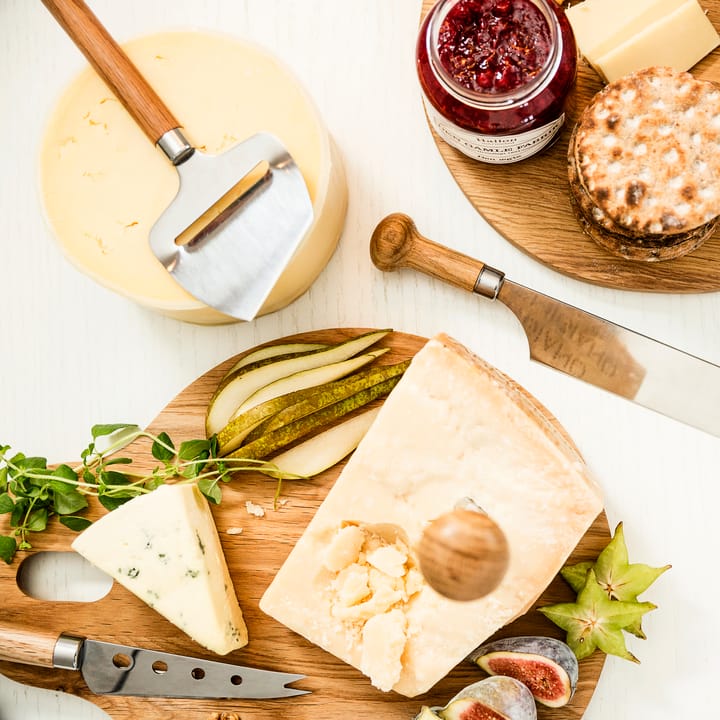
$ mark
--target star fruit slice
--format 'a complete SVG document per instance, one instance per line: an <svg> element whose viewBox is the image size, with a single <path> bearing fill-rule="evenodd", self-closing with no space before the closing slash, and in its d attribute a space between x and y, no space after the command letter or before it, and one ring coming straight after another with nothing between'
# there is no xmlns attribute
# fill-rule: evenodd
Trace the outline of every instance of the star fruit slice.
<svg viewBox="0 0 720 720"><path fill-rule="evenodd" d="M622 629L639 621L644 614L656 608L654 604L647 602L628 602L611 600L597 581L593 568L588 570L586 580L574 603L563 603L539 608L539 611L567 632L567 642L579 660L591 655L596 649L638 663L640 662L626 647Z"/></svg>
<svg viewBox="0 0 720 720"><path fill-rule="evenodd" d="M587 561L563 568L561 575L568 582L575 592L579 592L585 583L588 571L593 568L598 583L611 599L627 602L636 602L639 595L646 591L671 565L656 568L645 564L629 564L627 548L624 537L623 525L621 521L617 526L612 539L600 554L595 562ZM642 639L646 637L642 629L640 619L623 629Z"/></svg>

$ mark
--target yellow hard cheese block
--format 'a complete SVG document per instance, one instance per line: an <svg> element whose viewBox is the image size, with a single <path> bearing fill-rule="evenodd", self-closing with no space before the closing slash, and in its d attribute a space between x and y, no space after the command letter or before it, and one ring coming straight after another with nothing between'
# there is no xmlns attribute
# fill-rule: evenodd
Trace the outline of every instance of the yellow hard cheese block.
<svg viewBox="0 0 720 720"><path fill-rule="evenodd" d="M92 69L87 68L65 90L49 120L40 153L40 178L43 203L48 222L64 253L78 268L103 285L154 311L192 322L219 323L231 320L196 300L178 285L154 256L148 242L150 228L177 193L178 174L169 162L151 143ZM194 32L170 32L135 39L123 48L181 123L189 140L202 151L215 155L261 130L275 134L288 148L302 172L313 202L314 221L262 309L261 314L282 308L305 291L329 260L341 233L348 201L345 179L339 155L313 103L291 72L270 54L256 46L221 34Z"/></svg>
<svg viewBox="0 0 720 720"><path fill-rule="evenodd" d="M669 66L681 71L689 69L720 44L720 37L696 0L591 0L585 0L566 11L581 53L600 75L609 82L641 68L653 66Z"/></svg>
<svg viewBox="0 0 720 720"><path fill-rule="evenodd" d="M653 66L668 66L679 71L684 71L689 69L720 44L720 37L708 18L695 0L689 0L672 12L657 20L632 38L594 59L593 64L603 77L609 82L642 68Z"/></svg>
<svg viewBox="0 0 720 720"><path fill-rule="evenodd" d="M571 24L578 47L584 56L591 61L632 38L653 23L681 6L687 0L620 0L585 0L566 9L566 15Z"/></svg>
<svg viewBox="0 0 720 720"><path fill-rule="evenodd" d="M581 459L532 400L505 377L447 336L441 335L426 343L383 405L378 416L259 603L261 610L367 675L376 687L411 697L427 691L492 633L527 611L552 580L602 508L601 494ZM418 568L415 549L426 525L465 497L473 498L496 521L508 539L511 557L508 572L498 588L480 600L464 603L447 600L427 585Z"/></svg>
<svg viewBox="0 0 720 720"><path fill-rule="evenodd" d="M226 654L248 643L247 631L228 570L212 515L207 502L194 484L162 486L150 493L136 497L104 516L79 535L72 544L73 549L145 602L201 645L218 654Z"/></svg>

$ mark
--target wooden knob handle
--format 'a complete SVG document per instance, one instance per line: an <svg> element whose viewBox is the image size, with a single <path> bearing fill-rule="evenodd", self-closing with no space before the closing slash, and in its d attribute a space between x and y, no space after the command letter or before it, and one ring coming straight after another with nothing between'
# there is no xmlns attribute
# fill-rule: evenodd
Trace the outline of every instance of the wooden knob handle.
<svg viewBox="0 0 720 720"><path fill-rule="evenodd" d="M419 233L412 219L404 214L396 213L388 216L379 222L372 235L370 245L371 260L382 271L393 271L399 268L409 267L432 276L466 290L474 290L477 279L485 266L483 262L438 244L426 238Z"/></svg>
<svg viewBox="0 0 720 720"><path fill-rule="evenodd" d="M486 595L496 588L506 573L509 562L509 548L505 535L495 522L484 513L467 509L456 509L435 519L425 530L418 547L418 559L421 571L427 581L436 591L450 599L464 601L474 600Z"/></svg>
<svg viewBox="0 0 720 720"><path fill-rule="evenodd" d="M166 132L180 126L177 120L85 3L81 0L42 0L44 4L108 86L122 103L154 145Z"/></svg>
<svg viewBox="0 0 720 720"><path fill-rule="evenodd" d="M15 627L0 625L0 660L45 667L53 667L53 653L59 635L39 630L28 630Z"/></svg>

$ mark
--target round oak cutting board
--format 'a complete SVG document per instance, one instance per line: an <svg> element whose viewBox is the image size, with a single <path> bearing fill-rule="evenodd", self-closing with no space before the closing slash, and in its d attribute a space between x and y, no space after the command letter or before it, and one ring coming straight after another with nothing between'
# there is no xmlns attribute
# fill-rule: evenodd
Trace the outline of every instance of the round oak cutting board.
<svg viewBox="0 0 720 720"><path fill-rule="evenodd" d="M312 694L281 700L168 700L92 695L79 673L0 662L0 672L16 681L75 694L95 703L117 720L262 720L271 717L298 720L375 720L379 718L411 720L423 704L444 705L458 690L484 676L475 666L463 662L427 694L411 699L375 690L365 676L263 614L258 607L259 600L341 470L343 462L312 480L283 483L282 505L273 510L274 482L258 475L242 475L224 488L222 504L212 507L223 548L251 639L246 647L220 659L203 649L117 583L103 599L88 603L42 601L25 596L16 582L22 560L41 551L67 551L76 535L53 520L47 532L31 536L34 550L18 554L12 566L0 562L0 590L3 623L137 646L256 667L308 675L296 686L311 690ZM152 433L167 432L175 443L203 436L206 405L223 374L240 355L213 368L182 391L148 427ZM577 720L583 716L599 679L606 656L598 652L580 663L579 686L570 704L560 709L538 707L539 720ZM607 519L602 512L580 542L568 562L594 559L610 539ZM544 634L562 638L562 632L534 609L499 632L498 636ZM425 342L425 338L393 332L377 345L392 349L381 358L383 363L394 363L414 355ZM299 335L274 342L299 341L334 343L366 331L358 329L333 329ZM538 599L536 606L572 600L573 593L559 576ZM147 441L137 441L122 451L139 468L151 469L156 463L150 456ZM245 507L246 500L263 506L267 514L261 518L249 515ZM548 422L567 436L547 410L531 397ZM96 518L104 512L95 502L90 513ZM0 516L0 532L8 532L6 516ZM227 533L230 529L242 528L241 534Z"/></svg>
<svg viewBox="0 0 720 720"><path fill-rule="evenodd" d="M565 126L552 146L525 161L506 165L494 165L474 161L453 148L431 131L439 151L455 180L479 213L507 240L543 264L574 278L617 289L675 293L707 292L720 290L720 228L697 250L679 259L651 263L633 262L611 255L582 232L570 204L566 157L570 133L581 112L602 86L599 76L582 60L578 65L576 92L567 113ZM696 77L720 83L720 47L694 67L691 72ZM720 29L720 0L699 0L714 26ZM423 0L422 19L435 4L436 0Z"/></svg>

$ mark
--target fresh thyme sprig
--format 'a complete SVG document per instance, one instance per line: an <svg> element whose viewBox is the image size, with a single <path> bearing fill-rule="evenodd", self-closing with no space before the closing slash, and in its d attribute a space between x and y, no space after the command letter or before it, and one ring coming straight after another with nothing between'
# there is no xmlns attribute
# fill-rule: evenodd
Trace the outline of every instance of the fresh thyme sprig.
<svg viewBox="0 0 720 720"><path fill-rule="evenodd" d="M81 463L74 468L64 464L50 469L44 457L28 457L21 453L10 455L11 446L0 446L0 515L9 514L10 535L0 535L0 558L10 564L18 550L30 549L28 533L45 531L49 519L56 514L62 524L75 531L81 531L90 525L91 521L79 514L88 506L87 496L96 496L105 509L112 510L136 496L150 492L169 480L180 482L196 482L200 491L214 504L220 503L222 495L221 483L229 481L234 473L241 471L260 471L278 479L277 467L263 460L219 458L217 437L183 441L177 449L167 432L154 435L132 424L94 425L91 431L92 441L81 453ZM112 456L137 438L150 439L152 456L161 463L148 473L137 474L124 471L119 468L132 464L132 458Z"/></svg>

